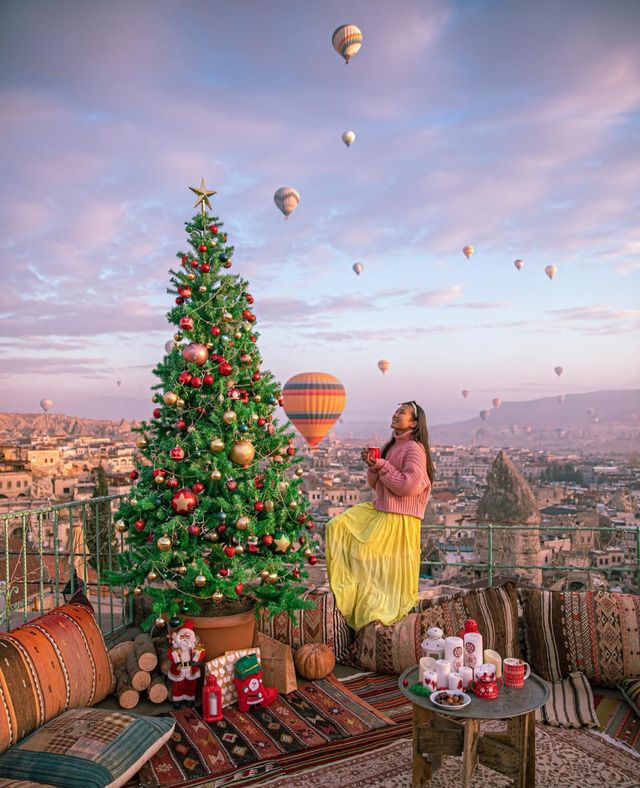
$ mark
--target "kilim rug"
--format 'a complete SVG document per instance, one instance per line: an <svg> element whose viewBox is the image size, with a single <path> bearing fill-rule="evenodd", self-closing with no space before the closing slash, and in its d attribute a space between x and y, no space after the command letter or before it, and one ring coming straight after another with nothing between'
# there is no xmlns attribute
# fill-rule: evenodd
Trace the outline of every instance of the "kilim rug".
<svg viewBox="0 0 640 788"><path fill-rule="evenodd" d="M599 731L614 739L622 742L636 751L640 753L640 721L633 710L623 698L604 696L594 691L594 703L599 722Z"/></svg>
<svg viewBox="0 0 640 788"><path fill-rule="evenodd" d="M639 788L638 772L640 761L634 756L589 732L578 730L566 730L543 725L536 725L536 786L542 788ZM367 754L316 767L297 774L276 778L260 784L273 788L408 788L412 785L411 773L412 744L410 739L401 739ZM462 783L461 758L445 757L441 768L434 772L431 788L458 788ZM474 773L472 788L506 788L513 784L511 780L479 764Z"/></svg>
<svg viewBox="0 0 640 788"><path fill-rule="evenodd" d="M297 691L280 697L270 707L254 709L250 714L240 713L235 705L225 709L224 720L206 724L194 709L182 709L171 712L177 723L172 739L143 768L137 777L139 785L145 788L155 786L219 788L228 785L257 785L274 774L286 774L321 762L351 755L369 747L374 748L391 740L386 731L396 729L394 721L352 692L333 677L315 682L299 681ZM351 748L350 742L356 742L358 746Z"/></svg>

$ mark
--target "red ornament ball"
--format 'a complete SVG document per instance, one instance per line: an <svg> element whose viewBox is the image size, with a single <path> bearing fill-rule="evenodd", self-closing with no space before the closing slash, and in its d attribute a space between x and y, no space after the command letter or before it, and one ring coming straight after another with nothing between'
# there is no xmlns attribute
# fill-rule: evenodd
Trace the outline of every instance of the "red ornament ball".
<svg viewBox="0 0 640 788"><path fill-rule="evenodd" d="M182 384L186 384L190 382L192 375L187 371L182 371L178 376L178 382Z"/></svg>
<svg viewBox="0 0 640 788"><path fill-rule="evenodd" d="M235 591L238 596L240 596L243 592L243 585L242 583L238 583L235 587Z"/></svg>
<svg viewBox="0 0 640 788"><path fill-rule="evenodd" d="M206 273L210 271L210 265L207 263L202 263L199 269L202 273Z"/></svg>
<svg viewBox="0 0 640 788"><path fill-rule="evenodd" d="M152 474L154 478L158 476L159 475L164 475L165 473L165 471L164 470L160 468L157 468L153 470Z"/></svg>
<svg viewBox="0 0 640 788"><path fill-rule="evenodd" d="M305 523L307 519L306 515L302 514L300 515L299 515L297 519L298 523L303 524Z"/></svg>
<svg viewBox="0 0 640 788"><path fill-rule="evenodd" d="M238 487L238 483L234 480L233 479L229 479L226 483L226 487L231 491L235 491Z"/></svg>
<svg viewBox="0 0 640 788"><path fill-rule="evenodd" d="M188 531L189 535L194 536L198 536L200 533L200 527L194 524L193 524L188 527Z"/></svg>
<svg viewBox="0 0 640 788"><path fill-rule="evenodd" d="M145 522L142 520L136 520L134 524L135 529L139 532L143 531L145 526Z"/></svg>
<svg viewBox="0 0 640 788"><path fill-rule="evenodd" d="M187 265L189 261L187 256L183 256L181 259L181 262L183 266L185 266Z"/></svg>
<svg viewBox="0 0 640 788"><path fill-rule="evenodd" d="M272 544L274 540L272 535L270 534L267 534L263 535L262 540L265 545L270 545Z"/></svg>
<svg viewBox="0 0 640 788"><path fill-rule="evenodd" d="M229 574L229 569L227 568L221 568L218 573L221 577L227 577Z"/></svg>
<svg viewBox="0 0 640 788"><path fill-rule="evenodd" d="M198 266L198 261L194 259L193 258L190 262L191 267L193 268L197 268Z"/></svg>
<svg viewBox="0 0 640 788"><path fill-rule="evenodd" d="M180 296L179 296L175 298L175 303L178 305L180 305L184 303L184 298Z"/></svg>
<svg viewBox="0 0 640 788"><path fill-rule="evenodd" d="M221 329L219 326L215 325L210 329L210 333L214 336L219 336L221 333Z"/></svg>
<svg viewBox="0 0 640 788"><path fill-rule="evenodd" d="M178 479L175 477L170 477L166 482L166 486L172 489L176 489L179 485Z"/></svg>
<svg viewBox="0 0 640 788"><path fill-rule="evenodd" d="M176 429L183 430L187 427L187 423L184 419L180 419L175 422L175 425Z"/></svg>
<svg viewBox="0 0 640 788"><path fill-rule="evenodd" d="M130 479L134 481L139 477L139 473L135 470L132 470L129 475Z"/></svg>
<svg viewBox="0 0 640 788"><path fill-rule="evenodd" d="M200 377L196 376L191 379L191 386L195 388L201 388L203 384L203 379Z"/></svg>
<svg viewBox="0 0 640 788"><path fill-rule="evenodd" d="M224 361L225 362L220 363L218 367L219 372L221 375L226 377L231 375L233 371L233 367L228 362Z"/></svg>
<svg viewBox="0 0 640 788"><path fill-rule="evenodd" d="M207 250L207 245L203 243L201 244L200 244L198 248L200 252L206 252Z"/></svg>
<svg viewBox="0 0 640 788"><path fill-rule="evenodd" d="M254 302L254 298L250 293L246 293L245 296L246 301L250 304L253 304Z"/></svg>
<svg viewBox="0 0 640 788"><path fill-rule="evenodd" d="M209 227L210 232L214 234L218 234L219 229L217 225L213 224Z"/></svg>
<svg viewBox="0 0 640 788"><path fill-rule="evenodd" d="M260 417L257 421L258 426L262 427L263 426L266 424L266 420L264 418Z"/></svg>
<svg viewBox="0 0 640 788"><path fill-rule="evenodd" d="M231 545L228 545L224 547L224 553L230 558L234 557L236 552L235 547Z"/></svg>
<svg viewBox="0 0 640 788"><path fill-rule="evenodd" d="M291 456L295 455L296 451L295 447L291 446L290 446L286 449L286 453L290 456Z"/></svg>
<svg viewBox="0 0 640 788"><path fill-rule="evenodd" d="M198 498L193 492L193 491L187 488L181 488L173 494L171 501L171 508L178 514L187 514L192 513L198 504Z"/></svg>
<svg viewBox="0 0 640 788"><path fill-rule="evenodd" d="M312 555L308 559L309 564L311 565L315 565L317 562L317 557Z"/></svg>
<svg viewBox="0 0 640 788"><path fill-rule="evenodd" d="M254 503L254 510L259 512L264 510L264 502L259 500Z"/></svg>
<svg viewBox="0 0 640 788"><path fill-rule="evenodd" d="M193 342L183 348L182 355L185 361L196 364L197 366L201 366L205 364L209 356L209 352L207 347L204 343Z"/></svg>
<svg viewBox="0 0 640 788"><path fill-rule="evenodd" d="M203 492L204 490L204 484L200 482L197 482L192 485L192 489L195 494L199 494Z"/></svg>
<svg viewBox="0 0 640 788"><path fill-rule="evenodd" d="M193 329L194 323L192 318L188 316L183 316L180 320L179 324L181 329L185 331L189 331Z"/></svg>
<svg viewBox="0 0 640 788"><path fill-rule="evenodd" d="M315 528L315 524L313 520L309 520L306 524L306 528L309 530L311 530Z"/></svg>
<svg viewBox="0 0 640 788"><path fill-rule="evenodd" d="M257 370L252 376L252 380L257 382L258 381L261 379L261 376L259 372Z"/></svg>
<svg viewBox="0 0 640 788"><path fill-rule="evenodd" d="M208 385L212 385L214 382L214 378L212 374L208 373L204 375L203 380L203 384Z"/></svg>
<svg viewBox="0 0 640 788"><path fill-rule="evenodd" d="M161 409L159 408L155 408L153 411L153 417L156 418L160 418L161 414Z"/></svg>

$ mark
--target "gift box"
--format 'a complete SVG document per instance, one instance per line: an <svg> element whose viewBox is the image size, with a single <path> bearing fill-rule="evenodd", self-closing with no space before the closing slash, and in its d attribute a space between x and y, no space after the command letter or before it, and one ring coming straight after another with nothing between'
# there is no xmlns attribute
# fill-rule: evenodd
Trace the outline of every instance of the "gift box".
<svg viewBox="0 0 640 788"><path fill-rule="evenodd" d="M260 661L260 651L258 647L237 650L227 652L223 655L207 662L205 666L206 675L213 674L215 677L221 689L223 708L236 703L238 699L236 688L234 684L234 669L237 662L243 657L250 655L254 655Z"/></svg>

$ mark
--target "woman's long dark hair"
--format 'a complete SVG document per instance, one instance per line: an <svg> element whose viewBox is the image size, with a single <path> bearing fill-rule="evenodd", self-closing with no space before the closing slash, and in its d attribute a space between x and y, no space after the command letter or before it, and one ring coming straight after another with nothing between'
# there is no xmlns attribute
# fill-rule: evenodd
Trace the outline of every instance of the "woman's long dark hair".
<svg viewBox="0 0 640 788"><path fill-rule="evenodd" d="M429 444L429 439L426 415L423 409L414 401L400 403L415 409L417 426L412 430L411 439L421 444L425 448L427 473L430 481L432 484L435 477L435 468L432 461ZM394 433L391 438L384 446L381 453L382 458L385 458L389 450L396 440Z"/></svg>

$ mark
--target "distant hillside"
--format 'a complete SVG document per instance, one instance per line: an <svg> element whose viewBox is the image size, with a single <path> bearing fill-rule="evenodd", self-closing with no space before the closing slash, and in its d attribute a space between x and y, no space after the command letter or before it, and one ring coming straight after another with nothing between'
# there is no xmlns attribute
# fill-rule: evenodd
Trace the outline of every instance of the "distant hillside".
<svg viewBox="0 0 640 788"><path fill-rule="evenodd" d="M61 414L19 413L0 413L0 439L5 440L32 439L41 436L67 435L73 437L117 437L124 440L131 435L132 426L136 426L139 422L124 420L117 421L80 418Z"/></svg>
<svg viewBox="0 0 640 788"><path fill-rule="evenodd" d="M450 424L439 424L430 426L430 436L433 444L480 445L495 447L525 447L563 451L582 451L627 454L640 451L640 390L619 390L567 395L562 403L555 397L546 397L527 401L503 402L499 409L491 409L485 422L479 417ZM382 422L354 422L343 424L335 434L366 438L376 435L386 438L389 433L388 425Z"/></svg>

